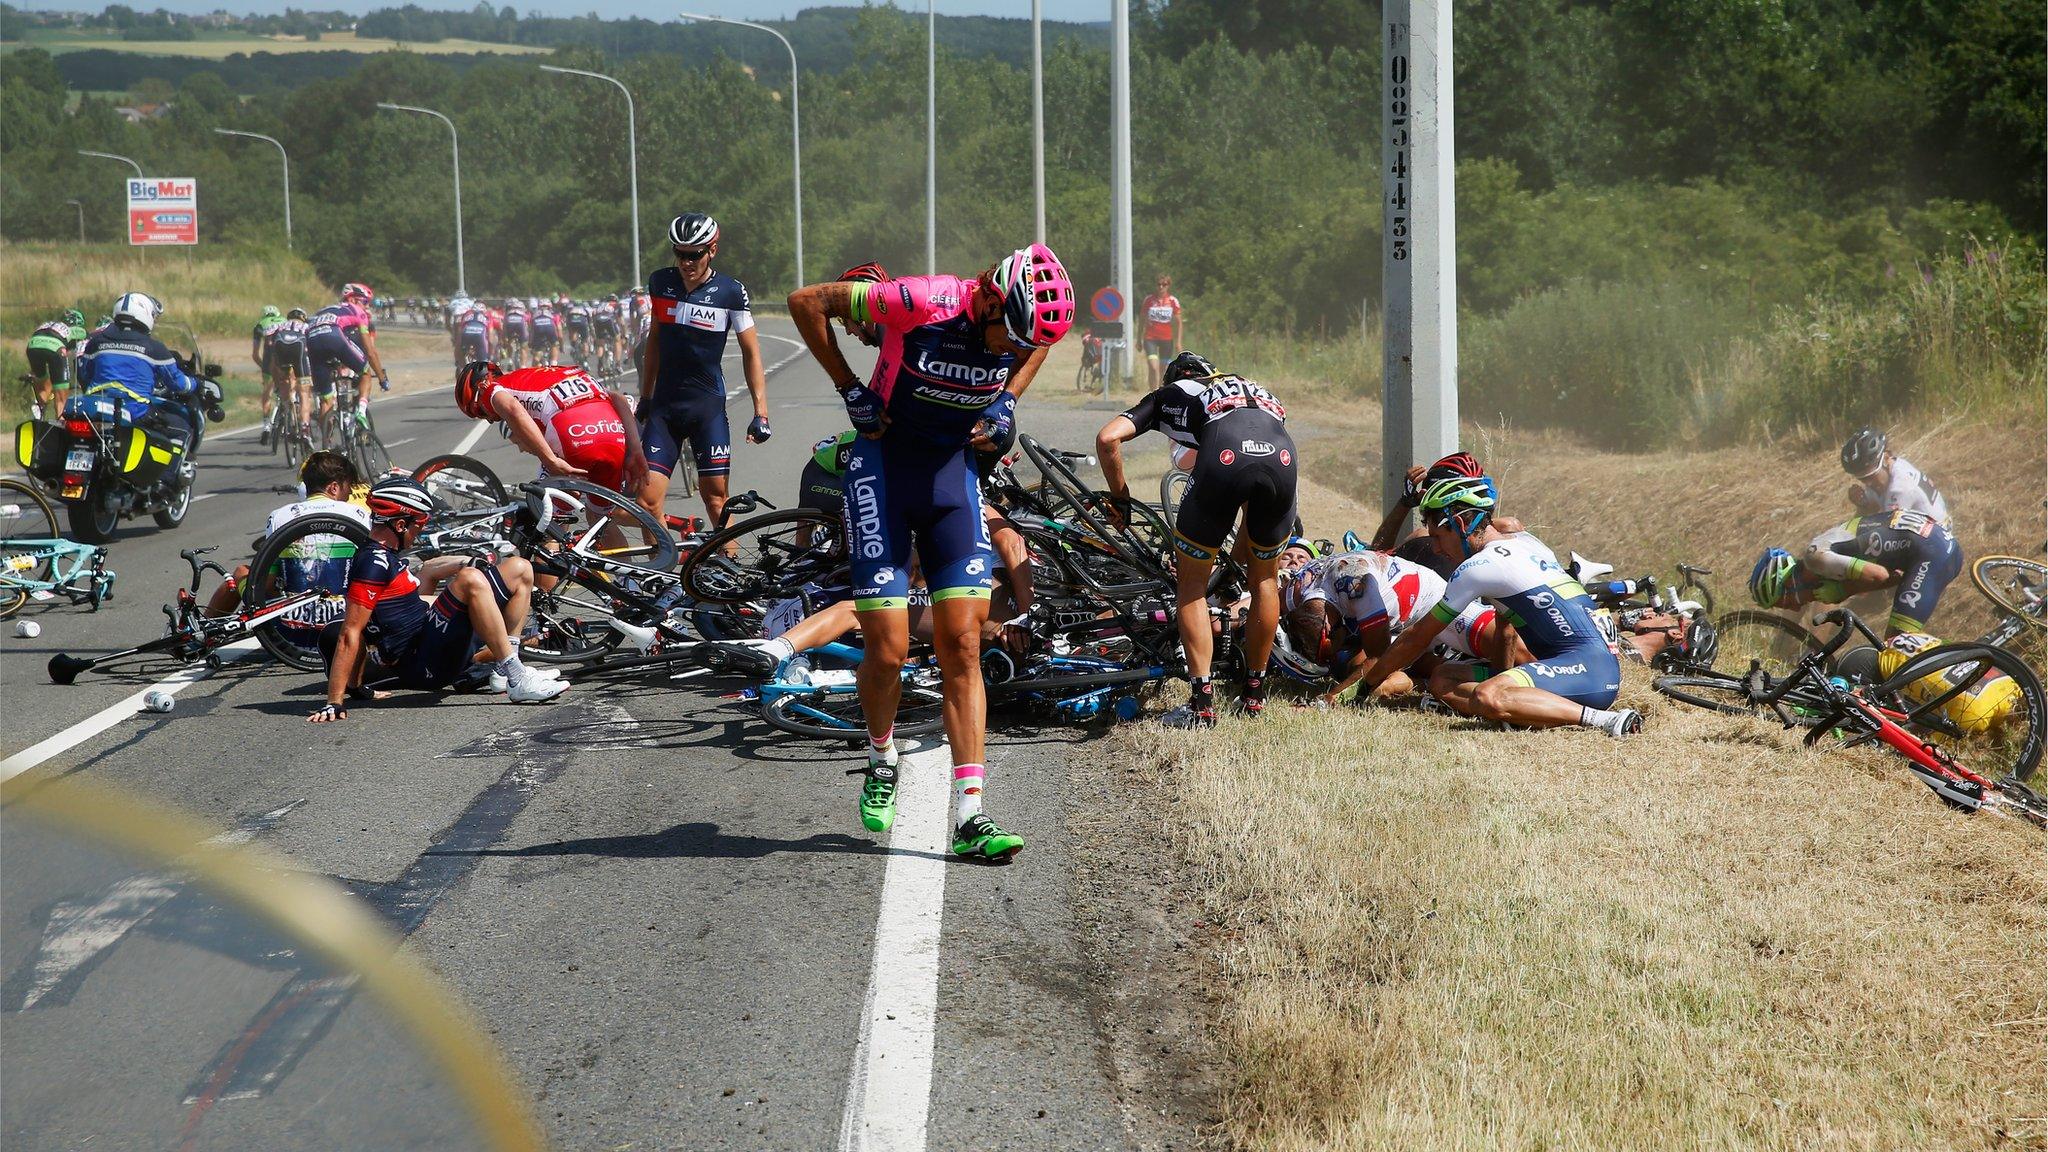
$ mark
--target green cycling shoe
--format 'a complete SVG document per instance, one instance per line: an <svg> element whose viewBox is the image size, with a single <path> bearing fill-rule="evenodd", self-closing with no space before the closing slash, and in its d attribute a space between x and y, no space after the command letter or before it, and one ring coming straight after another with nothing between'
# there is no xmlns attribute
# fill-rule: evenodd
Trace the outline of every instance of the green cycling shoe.
<svg viewBox="0 0 2048 1152"><path fill-rule="evenodd" d="M896 798L898 779L896 767L877 761L868 766L859 803L861 822L867 830L877 833L887 832L892 827L896 814Z"/></svg>
<svg viewBox="0 0 2048 1152"><path fill-rule="evenodd" d="M956 856L993 862L1006 861L1025 846L1022 837L1005 831L984 814L977 814L958 827L951 849Z"/></svg>

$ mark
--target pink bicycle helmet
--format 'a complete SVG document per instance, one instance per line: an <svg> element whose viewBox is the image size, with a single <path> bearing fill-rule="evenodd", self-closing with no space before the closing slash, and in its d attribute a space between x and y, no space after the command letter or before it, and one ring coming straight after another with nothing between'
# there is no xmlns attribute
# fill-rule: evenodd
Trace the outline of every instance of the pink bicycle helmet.
<svg viewBox="0 0 2048 1152"><path fill-rule="evenodd" d="M374 299L374 292L367 284L359 282L350 282L343 285L340 293L341 299L345 302L358 299L368 301Z"/></svg>
<svg viewBox="0 0 2048 1152"><path fill-rule="evenodd" d="M1043 347L1056 343L1071 327L1074 316L1074 294L1070 279L1056 255L1045 245L1035 243L1004 258L990 274L991 286L1002 296L1004 325L1012 341L1024 347Z"/></svg>

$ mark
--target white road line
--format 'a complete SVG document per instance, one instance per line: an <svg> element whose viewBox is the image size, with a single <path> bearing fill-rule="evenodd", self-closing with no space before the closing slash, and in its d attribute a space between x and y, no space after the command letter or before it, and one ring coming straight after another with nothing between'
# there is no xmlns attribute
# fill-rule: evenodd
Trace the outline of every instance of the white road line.
<svg viewBox="0 0 2048 1152"><path fill-rule="evenodd" d="M408 437L388 442L385 446L387 448L393 448L415 442L418 437Z"/></svg>
<svg viewBox="0 0 2048 1152"><path fill-rule="evenodd" d="M870 976L837 1147L843 1152L925 1152L934 1058L940 944L952 790L950 749L945 742L901 757L897 820L892 831L881 895Z"/></svg>
<svg viewBox="0 0 2048 1152"><path fill-rule="evenodd" d="M182 669L38 743L0 761L0 781L9 780L90 739L143 711L143 699L149 692L160 691L175 696L186 687L212 675L214 671L203 663ZM222 647L215 652L223 663L238 660L258 650L255 639L245 639Z"/></svg>
<svg viewBox="0 0 2048 1152"><path fill-rule="evenodd" d="M191 499L191 503L201 502L210 499L222 494L218 492L210 492L208 493L194 495Z"/></svg>
<svg viewBox="0 0 2048 1152"><path fill-rule="evenodd" d="M473 426L453 451L457 455L467 454L493 425L483 421L476 421Z"/></svg>

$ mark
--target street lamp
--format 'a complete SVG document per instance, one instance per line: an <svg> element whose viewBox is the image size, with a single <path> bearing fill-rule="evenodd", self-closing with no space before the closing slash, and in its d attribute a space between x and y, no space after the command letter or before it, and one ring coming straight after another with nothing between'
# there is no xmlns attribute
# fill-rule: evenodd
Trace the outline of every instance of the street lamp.
<svg viewBox="0 0 2048 1152"><path fill-rule="evenodd" d="M937 275L936 256L936 126L935 17L935 0L928 0L927 105L927 220L926 257L927 275Z"/></svg>
<svg viewBox="0 0 2048 1152"><path fill-rule="evenodd" d="M637 144L633 100L629 91L623 83L613 77L591 71L542 64L538 67L545 72L583 76L608 82L617 87L625 97L628 111L628 124L632 243L629 248L629 285L639 285L642 281L639 266L642 239L640 225L637 180Z"/></svg>
<svg viewBox="0 0 2048 1152"><path fill-rule="evenodd" d="M141 178L143 173L140 165L133 159L115 154L81 149L76 151L81 155L118 161L129 165L135 170L136 178Z"/></svg>
<svg viewBox="0 0 2048 1152"><path fill-rule="evenodd" d="M284 227L287 237L288 250L293 247L293 235L291 219L289 160L284 146L274 138L256 133L222 128L214 128L215 133L227 136L248 138L268 142L279 150L283 166Z"/></svg>
<svg viewBox="0 0 2048 1152"><path fill-rule="evenodd" d="M429 115L440 120L450 129L454 180L456 256L458 268L458 294L467 296L463 244L459 148L459 139L454 125L448 117L439 112L427 108L383 102L378 102L377 106L383 109Z"/></svg>
<svg viewBox="0 0 2048 1152"><path fill-rule="evenodd" d="M800 114L798 88L798 64L793 48L787 38L772 27L749 21L703 14L679 13L680 19L720 23L751 28L767 32L780 40L789 55L792 70L791 95L793 148L794 221L796 272L796 287L805 284L804 269L802 214Z"/></svg>
<svg viewBox="0 0 2048 1152"><path fill-rule="evenodd" d="M1032 0L1032 75L1033 97L1033 167L1035 202L1035 240L1041 244L1046 243L1046 211L1044 165L1044 122L1041 0Z"/></svg>
<svg viewBox="0 0 2048 1152"><path fill-rule="evenodd" d="M76 199L67 199L65 203L76 208L78 217L79 243L84 244L86 239L85 234L85 227L82 202Z"/></svg>

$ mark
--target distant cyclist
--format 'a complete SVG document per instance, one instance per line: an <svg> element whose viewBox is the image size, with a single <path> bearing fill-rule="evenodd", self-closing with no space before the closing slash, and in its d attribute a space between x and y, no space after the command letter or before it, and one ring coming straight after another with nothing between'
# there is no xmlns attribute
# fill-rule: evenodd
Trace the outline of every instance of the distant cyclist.
<svg viewBox="0 0 2048 1152"><path fill-rule="evenodd" d="M895 819L898 756L893 734L909 641L910 558L914 547L931 593L948 741L954 764L954 855L987 860L1006 860L1024 846L1022 838L999 827L984 812L986 701L979 657L996 567L984 516L975 451L1002 448L1014 438L1016 404L1073 320L1073 287L1057 257L1042 244L1011 253L977 277L919 276L876 282L832 282L801 287L788 298L792 318L813 356L836 386L857 433L847 465L845 518L853 566L853 596L864 639L858 686L868 732L868 765L859 808L864 827L887 832ZM873 375L865 384L848 364L831 329L834 320L877 326L882 342Z"/></svg>
<svg viewBox="0 0 2048 1152"><path fill-rule="evenodd" d="M528 337L531 361L536 365L557 363L560 335L560 322L552 306L545 301L528 311Z"/></svg>
<svg viewBox="0 0 2048 1152"><path fill-rule="evenodd" d="M504 423L514 443L541 462L542 476L582 476L601 486L630 496L646 478L647 464L626 396L609 390L580 367L561 365L536 366L504 373L490 362L471 362L457 375L456 404L466 416Z"/></svg>
<svg viewBox="0 0 2048 1152"><path fill-rule="evenodd" d="M61 413L74 377L73 364L88 337L82 312L74 308L36 327L28 339L26 356L33 391L32 418L40 420Z"/></svg>
<svg viewBox="0 0 2048 1152"><path fill-rule="evenodd" d="M252 329L252 342L251 351L252 361L261 371L265 362L264 354L266 343L271 333L283 320L283 314L280 308L274 305L267 305L262 310Z"/></svg>
<svg viewBox="0 0 2048 1152"><path fill-rule="evenodd" d="M602 359L607 352L615 363L619 352L620 321L618 300L616 294L611 294L597 304L591 315L592 333L598 359Z"/></svg>
<svg viewBox="0 0 2048 1152"><path fill-rule="evenodd" d="M1423 519L1440 551L1463 558L1429 616L1406 630L1362 677L1361 692L1368 693L1421 657L1444 629L1482 598L1513 624L1513 633L1535 658L1504 670L1477 663L1452 662L1440 666L1431 678L1430 692L1459 713L1534 728L1579 725L1619 737L1640 731L1643 717L1631 708L1613 709L1621 684L1620 664L1594 617L1594 603L1583 588L1557 562L1553 552L1530 534L1508 535L1492 522L1496 498L1484 478L1456 477L1432 484L1419 503Z"/></svg>
<svg viewBox="0 0 2048 1152"><path fill-rule="evenodd" d="M1162 275L1158 279L1155 293L1147 296L1141 306L1143 317L1143 342L1150 388L1160 388L1163 378L1163 366L1183 344L1183 321L1181 304L1171 291L1172 281L1170 276Z"/></svg>
<svg viewBox="0 0 2048 1152"><path fill-rule="evenodd" d="M264 348L263 372L266 383L265 401L266 425L261 437L263 443L268 444L268 413L272 402L295 406L290 413L299 427L310 424L311 393L310 380L311 368L307 339L310 328L305 310L294 306L270 333Z"/></svg>
<svg viewBox="0 0 2048 1152"><path fill-rule="evenodd" d="M468 307L456 320L454 335L458 364L492 360L495 352L494 331L489 311L483 304L477 303Z"/></svg>
<svg viewBox="0 0 2048 1152"><path fill-rule="evenodd" d="M1192 692L1189 703L1166 714L1161 721L1175 727L1211 727L1216 720L1212 681L1213 638L1207 594L1210 574L1226 539L1243 518L1238 541L1248 552L1245 562L1252 597L1245 626L1243 708L1252 715L1263 709L1267 669L1279 618L1278 560L1294 532L1298 463L1281 404L1266 388L1240 376L1220 372L1202 356L1184 350L1165 367L1162 385L1102 428L1096 439L1097 456L1109 491L1122 502L1131 498L1120 449L1123 443L1153 429L1164 433L1177 449L1192 449L1196 457L1190 482L1175 517L1177 616Z"/></svg>
<svg viewBox="0 0 2048 1152"><path fill-rule="evenodd" d="M1838 603L1854 595L1889 587L1896 589L1886 635L1926 631L1944 590L1964 570L1964 554L1950 531L1927 513L1896 510L1852 519L1816 535L1798 559L1783 548L1768 548L1751 571L1750 588L1754 601L1765 608L1799 609L1813 602Z"/></svg>
<svg viewBox="0 0 2048 1152"><path fill-rule="evenodd" d="M1890 452L1887 434L1866 427L1853 434L1842 447L1841 460L1844 471L1857 480L1849 489L1849 502L1860 514L1868 516L1894 509L1921 513L1930 517L1945 528L1954 528L1944 496L1917 466Z"/></svg>
<svg viewBox="0 0 2048 1152"><path fill-rule="evenodd" d="M721 237L717 221L699 212L674 217L668 232L675 265L652 272L648 282L655 336L647 341L639 373L639 419L651 473L639 496L641 505L661 517L671 475L683 451L692 452L708 522L719 526L728 493L731 438L722 360L729 337L737 341L754 415L747 428L747 442L761 444L770 438L765 375L748 292L738 280L711 267Z"/></svg>
<svg viewBox="0 0 2048 1152"><path fill-rule="evenodd" d="M359 375L366 367L376 375L381 388L388 390L389 384L375 341L375 326L367 307L375 295L368 286L357 281L343 285L339 303L321 309L310 318L307 342L315 387L325 403L336 394L336 381L340 370Z"/></svg>

